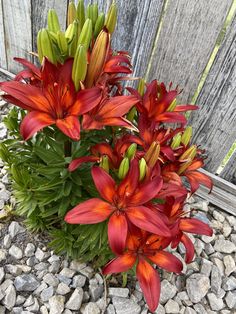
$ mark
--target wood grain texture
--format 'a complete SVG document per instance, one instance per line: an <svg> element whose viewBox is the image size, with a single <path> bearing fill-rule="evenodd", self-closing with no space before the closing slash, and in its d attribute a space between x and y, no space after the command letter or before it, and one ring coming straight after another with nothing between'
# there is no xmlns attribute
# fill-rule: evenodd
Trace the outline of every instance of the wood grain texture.
<svg viewBox="0 0 236 314"><path fill-rule="evenodd" d="M55 9L57 13L59 20L59 21L62 26L63 31L64 30L66 26L67 10L68 0L59 0L61 1L53 0L36 0L32 1L32 29L33 51L37 51L37 34L40 29L46 27L47 25L47 14L49 9Z"/></svg>
<svg viewBox="0 0 236 314"><path fill-rule="evenodd" d="M15 57L30 58L28 54L32 49L31 23L31 0L20 0L22 1L14 0L10 1L2 1L3 13L4 26L5 32L5 46L7 59L8 69L9 71L14 73L18 72L21 68L13 59Z"/></svg>
<svg viewBox="0 0 236 314"><path fill-rule="evenodd" d="M193 125L194 131L194 140L205 148L209 157L206 161L206 169L214 174L224 158L235 140L236 136L236 83L236 35L235 31L236 27L236 16L235 16L222 45L218 52L207 78L196 102L200 108L197 112L193 113L190 123Z"/></svg>
<svg viewBox="0 0 236 314"><path fill-rule="evenodd" d="M185 102L190 101L197 87L204 69L208 61L226 17L231 4L233 0L214 0L210 1L202 0L197 1L175 0L169 0L156 47L153 52L153 57L150 63L150 70L148 74L148 79L150 80L155 78L168 84L171 80L174 85L178 85L185 90L178 98Z"/></svg>
<svg viewBox="0 0 236 314"><path fill-rule="evenodd" d="M220 177L221 177L226 180L236 185L236 151L235 151L221 173L220 172Z"/></svg>
<svg viewBox="0 0 236 314"><path fill-rule="evenodd" d="M3 17L2 4L2 0L0 0L0 67L5 68L6 70L7 66L6 52L5 47L5 37L4 30Z"/></svg>

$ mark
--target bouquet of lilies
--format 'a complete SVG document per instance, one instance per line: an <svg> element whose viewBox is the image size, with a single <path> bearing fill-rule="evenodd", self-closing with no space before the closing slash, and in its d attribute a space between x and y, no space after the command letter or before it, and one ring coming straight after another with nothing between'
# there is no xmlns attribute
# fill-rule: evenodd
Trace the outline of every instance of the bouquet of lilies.
<svg viewBox="0 0 236 314"><path fill-rule="evenodd" d="M182 273L182 262L170 251L182 243L186 249L185 260L189 264L194 256L194 246L187 233L191 233L210 236L212 232L211 228L201 221L191 217L191 212L186 212L184 205L189 195L193 194L202 184L211 189L213 184L206 175L197 170L203 166L203 150L191 143L192 129L187 123L185 115L186 111L198 109L195 105L177 104L178 89L155 80L149 83L140 78L131 78L132 69L130 57L126 51L114 51L111 47L111 36L115 28L117 12L116 4L112 4L106 16L98 11L97 5L89 5L86 9L80 0L77 7L71 2L68 9L68 25L65 32L61 31L56 12L51 9L48 14L48 28L40 30L38 34L38 58L41 63L40 67L24 59L14 58L26 68L16 75L14 80L1 83L0 88L4 93L3 98L21 109L13 108L6 120L12 138L1 144L0 154L9 166L20 214L26 216L29 224L36 226L43 222L45 227L55 239L60 233L59 241L52 239L53 245L59 249L60 242L67 241L64 250L70 255L76 251L79 259L86 255L91 262L98 256L103 254L104 274L126 272L131 269L136 269L136 274L150 311L154 311L158 305L160 293L159 267L171 272ZM138 79L138 88L128 87L123 83L130 81L134 84Z"/></svg>

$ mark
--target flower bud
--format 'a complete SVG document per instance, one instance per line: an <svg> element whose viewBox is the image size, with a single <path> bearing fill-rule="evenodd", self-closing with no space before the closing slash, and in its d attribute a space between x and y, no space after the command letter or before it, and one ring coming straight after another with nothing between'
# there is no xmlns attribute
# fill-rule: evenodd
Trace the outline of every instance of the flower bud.
<svg viewBox="0 0 236 314"><path fill-rule="evenodd" d="M85 20L85 11L84 2L83 0L79 0L78 2L77 9L77 18L79 21L81 28L83 27Z"/></svg>
<svg viewBox="0 0 236 314"><path fill-rule="evenodd" d="M78 45L73 63L72 72L72 77L76 90L77 91L78 91L80 86L80 82L84 80L86 76L87 70L87 53L83 45Z"/></svg>
<svg viewBox="0 0 236 314"><path fill-rule="evenodd" d="M137 89L140 95L143 96L144 95L145 85L146 82L145 81L143 78L141 78L138 83L138 88Z"/></svg>
<svg viewBox="0 0 236 314"><path fill-rule="evenodd" d="M179 175L185 171L192 162L192 160L188 161L182 164L177 172Z"/></svg>
<svg viewBox="0 0 236 314"><path fill-rule="evenodd" d="M99 33L99 34L94 45L90 58L90 62L88 67L88 71L85 83L86 87L88 88L92 87L94 83L100 75L103 69L106 59L110 44L110 37L109 33L105 30L104 30Z"/></svg>
<svg viewBox="0 0 236 314"><path fill-rule="evenodd" d="M87 50L89 48L92 36L92 21L90 19L86 19L86 20L81 31L78 41L78 44L82 44L86 49Z"/></svg>
<svg viewBox="0 0 236 314"><path fill-rule="evenodd" d="M187 126L182 136L181 141L186 147L188 145L191 139L192 135L192 128L191 126Z"/></svg>
<svg viewBox="0 0 236 314"><path fill-rule="evenodd" d="M117 5L114 3L113 2L109 9L105 23L105 25L111 35L114 32L117 20Z"/></svg>
<svg viewBox="0 0 236 314"><path fill-rule="evenodd" d="M172 140L171 144L171 148L174 149L175 149L179 147L181 142L181 134L179 133L175 135Z"/></svg>
<svg viewBox="0 0 236 314"><path fill-rule="evenodd" d="M179 158L179 161L192 161L196 155L197 153L197 149L196 145L193 145L187 149Z"/></svg>
<svg viewBox="0 0 236 314"><path fill-rule="evenodd" d="M122 180L123 179L124 179L127 174L129 170L129 160L126 156L121 162L120 165L118 172L118 178Z"/></svg>
<svg viewBox="0 0 236 314"><path fill-rule="evenodd" d="M176 97L171 103L168 108L167 111L170 112L174 111L175 108L177 104L177 102Z"/></svg>
<svg viewBox="0 0 236 314"><path fill-rule="evenodd" d="M68 46L66 38L64 32L60 31L58 31L57 34L57 43L61 53L64 56L66 56L68 52Z"/></svg>
<svg viewBox="0 0 236 314"><path fill-rule="evenodd" d="M142 157L139 161L139 181L142 181L144 178L146 174L147 169L147 165L145 159L143 158Z"/></svg>
<svg viewBox="0 0 236 314"><path fill-rule="evenodd" d="M134 156L135 156L137 148L137 144L135 143L134 143L130 145L126 152L126 158L127 156L130 161Z"/></svg>
<svg viewBox="0 0 236 314"><path fill-rule="evenodd" d="M148 150L144 156L145 159L147 164L150 168L154 167L159 157L160 151L160 146L158 142L154 141L151 145Z"/></svg>
<svg viewBox="0 0 236 314"><path fill-rule="evenodd" d="M105 16L104 13L101 13L98 17L95 24L94 31L94 37L96 38L102 29L104 25L105 20Z"/></svg>
<svg viewBox="0 0 236 314"><path fill-rule="evenodd" d="M74 3L74 2L71 1L68 6L67 21L67 25L69 25L73 23L76 18L76 7Z"/></svg>
<svg viewBox="0 0 236 314"><path fill-rule="evenodd" d="M38 33L37 38L37 42L38 54L40 62L42 63L43 59L43 57L47 57L49 61L55 64L56 62L56 57L54 53L51 41L48 30L46 29L41 29Z"/></svg>
<svg viewBox="0 0 236 314"><path fill-rule="evenodd" d="M54 9L50 9L48 12L48 30L52 32L57 33L59 30L60 32L60 25L59 23L57 14L55 10Z"/></svg>
<svg viewBox="0 0 236 314"><path fill-rule="evenodd" d="M66 31L65 34L66 39L67 37L69 48L69 56L74 57L74 56L76 52L78 40L79 28L79 23L76 19L73 23L68 26Z"/></svg>
<svg viewBox="0 0 236 314"><path fill-rule="evenodd" d="M109 172L109 159L107 155L103 155L99 166L104 169L108 174Z"/></svg>

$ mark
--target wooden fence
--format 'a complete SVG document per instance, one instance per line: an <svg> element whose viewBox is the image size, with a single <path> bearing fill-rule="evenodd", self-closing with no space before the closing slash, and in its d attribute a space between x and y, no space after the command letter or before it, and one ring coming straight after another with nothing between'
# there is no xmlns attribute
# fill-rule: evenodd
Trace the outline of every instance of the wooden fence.
<svg viewBox="0 0 236 314"><path fill-rule="evenodd" d="M134 75L143 76L148 80L155 78L167 84L171 81L185 90L178 98L185 103L191 103L193 99L199 105L200 110L192 115L190 120L194 128L194 140L205 148L209 156L205 169L214 175L236 138L236 0L117 0L119 11L118 23L113 42L113 48L120 50L127 50L131 53L134 67ZM67 0L0 0L0 73L15 73L21 68L12 60L14 56L30 58L28 52L36 50L36 36L39 29L46 26L46 16L49 8L56 8L61 24L66 25ZM236 184L236 153L234 153L218 177L214 176L214 182L220 182L220 189L233 195L232 208L236 213L236 188L232 183ZM99 8L106 11L112 1L98 0ZM223 203L230 195L224 195L222 201ZM86 5L91 2L85 0Z"/></svg>

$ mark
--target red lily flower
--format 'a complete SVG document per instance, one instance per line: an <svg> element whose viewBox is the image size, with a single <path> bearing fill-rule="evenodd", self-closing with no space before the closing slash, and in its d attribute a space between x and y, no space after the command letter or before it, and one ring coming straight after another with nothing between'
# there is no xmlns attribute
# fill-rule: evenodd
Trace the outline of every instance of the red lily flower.
<svg viewBox="0 0 236 314"><path fill-rule="evenodd" d="M103 269L103 274L117 273L126 271L132 268L137 260L136 275L139 282L149 308L153 312L158 306L160 295L160 278L158 272L152 267L150 263L155 263L158 267L166 269L167 271L179 273L181 272L183 266L180 260L170 253L166 252L161 249L161 238L155 235L139 230L137 230L134 235L130 233L127 239L127 251L110 261Z"/></svg>
<svg viewBox="0 0 236 314"><path fill-rule="evenodd" d="M170 235L169 231L157 213L155 213L144 205L156 196L162 186L162 179L158 177L144 184L139 184L139 173L138 162L135 158L131 163L130 169L124 180L117 186L116 185L112 177L100 167L92 167L92 174L95 185L101 196L106 201L96 198L90 199L78 205L67 213L65 217L65 222L72 224L92 224L104 221L109 217L108 226L108 232L109 244L113 252L117 254L121 254L125 247L128 229L128 222L132 223L138 227L156 234L166 236Z"/></svg>
<svg viewBox="0 0 236 314"><path fill-rule="evenodd" d="M80 124L78 118L78 116L87 112L98 105L102 97L101 89L97 87L80 91L76 93L74 85L71 78L72 64L73 60L67 60L64 65L55 66L46 59L41 71L42 82L41 86L34 86L16 81L4 82L0 84L0 88L11 96L11 102L29 111L29 112L22 121L20 130L23 137L26 140L32 137L35 133L43 128L54 124L65 134L69 137L75 140L79 140L80 136Z"/></svg>

